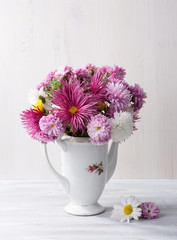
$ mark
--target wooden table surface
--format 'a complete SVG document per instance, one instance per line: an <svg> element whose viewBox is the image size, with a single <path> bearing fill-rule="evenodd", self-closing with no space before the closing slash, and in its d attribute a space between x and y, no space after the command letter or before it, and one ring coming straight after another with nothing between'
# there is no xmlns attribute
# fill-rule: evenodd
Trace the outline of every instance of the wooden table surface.
<svg viewBox="0 0 177 240"><path fill-rule="evenodd" d="M89 240L129 240L177 240L177 180L120 180L114 179L108 183L99 201L102 205L106 207L106 211L102 214L89 217L72 216L64 212L64 207L69 201L59 182L55 181L0 181L0 240ZM127 196L132 195L136 196L140 201L152 201L159 205L161 213L158 219L133 221L129 224L116 221L110 218L112 207L115 203L119 203L121 195Z"/></svg>

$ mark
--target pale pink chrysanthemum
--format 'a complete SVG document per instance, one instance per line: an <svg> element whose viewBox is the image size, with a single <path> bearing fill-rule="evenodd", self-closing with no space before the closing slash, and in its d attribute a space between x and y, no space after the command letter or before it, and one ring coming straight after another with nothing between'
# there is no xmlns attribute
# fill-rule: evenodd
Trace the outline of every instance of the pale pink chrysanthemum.
<svg viewBox="0 0 177 240"><path fill-rule="evenodd" d="M107 89L108 97L111 107L113 110L113 112L124 110L127 108L130 102L131 96L129 90L126 88L127 87L120 82L116 83L117 84L111 83L107 84Z"/></svg>
<svg viewBox="0 0 177 240"><path fill-rule="evenodd" d="M124 80L120 80L113 75L111 75L107 78L109 83L114 83L114 84L118 83L122 83L127 89L129 88L129 84Z"/></svg>
<svg viewBox="0 0 177 240"><path fill-rule="evenodd" d="M50 81L52 81L55 74L57 70L50 72L42 82L37 86L37 90L40 90L42 88L40 87L45 87L45 86L50 84Z"/></svg>
<svg viewBox="0 0 177 240"><path fill-rule="evenodd" d="M111 74L108 78L108 82L110 83L114 83L115 84L119 82L119 80L113 76Z"/></svg>
<svg viewBox="0 0 177 240"><path fill-rule="evenodd" d="M145 104L145 99L147 96L143 89L137 84L133 85L135 86L130 86L128 89L130 92L132 96L132 100L130 100L134 103L132 105L134 112L140 110L143 106L144 102Z"/></svg>
<svg viewBox="0 0 177 240"><path fill-rule="evenodd" d="M107 94L106 83L107 82L103 81L100 75L101 74L95 74L91 79L90 88L93 95L95 99L99 101L99 102L106 101Z"/></svg>
<svg viewBox="0 0 177 240"><path fill-rule="evenodd" d="M60 120L56 115L50 114L46 116L44 116L42 117L39 122L40 129L46 134L50 136L56 137L60 137L64 134L65 130L65 128Z"/></svg>
<svg viewBox="0 0 177 240"><path fill-rule="evenodd" d="M50 141L53 141L57 138L53 136L50 136L45 133L40 129L39 122L41 118L45 116L45 114L38 109L32 109L31 107L31 109L23 111L21 115L20 114L22 122L22 123L24 127L25 128L27 133L34 139L39 141L43 143L46 143Z"/></svg>
<svg viewBox="0 0 177 240"><path fill-rule="evenodd" d="M140 207L142 210L142 217L148 219L152 219L157 218L159 213L160 213L159 207L154 204L155 203L149 202L143 202L140 206Z"/></svg>
<svg viewBox="0 0 177 240"><path fill-rule="evenodd" d="M96 103L93 99L92 95L87 93L84 93L84 89L80 84L80 82L75 80L76 81L71 81L69 82L65 81L61 81L61 88L60 88L53 92L53 97L52 102L57 108L58 113L57 113L59 118L60 116L61 121L67 125L71 125L73 132L73 134L80 130L83 134L86 127L86 125L92 116L96 114Z"/></svg>
<svg viewBox="0 0 177 240"><path fill-rule="evenodd" d="M87 131L89 136L90 136L90 139L93 144L100 145L104 144L110 140L111 136L111 127L109 121L107 117L101 114L95 115L97 116L92 117L87 127Z"/></svg>

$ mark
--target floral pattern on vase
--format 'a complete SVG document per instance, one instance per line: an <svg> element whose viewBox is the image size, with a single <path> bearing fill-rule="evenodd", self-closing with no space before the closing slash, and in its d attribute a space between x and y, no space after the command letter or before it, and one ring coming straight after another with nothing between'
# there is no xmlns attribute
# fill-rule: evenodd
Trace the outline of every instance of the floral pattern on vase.
<svg viewBox="0 0 177 240"><path fill-rule="evenodd" d="M100 174L104 171L103 166L103 165L102 161L98 164L89 165L87 169L86 170L91 173L94 172L99 174L97 175L102 175Z"/></svg>

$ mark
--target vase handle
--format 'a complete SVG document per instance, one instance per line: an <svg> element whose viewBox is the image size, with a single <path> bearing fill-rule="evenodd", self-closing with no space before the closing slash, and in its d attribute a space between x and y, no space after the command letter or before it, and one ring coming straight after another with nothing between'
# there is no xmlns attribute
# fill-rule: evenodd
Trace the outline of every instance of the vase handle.
<svg viewBox="0 0 177 240"><path fill-rule="evenodd" d="M47 149L47 145L48 144L44 143L42 145L42 152L44 157L47 162L48 165L50 169L53 173L59 180L62 185L67 193L69 194L70 190L70 185L68 179L57 172L52 165L49 159Z"/></svg>
<svg viewBox="0 0 177 240"><path fill-rule="evenodd" d="M109 151L108 158L108 167L107 178L107 182L109 181L113 174L115 170L117 162L117 156L118 146L118 142L112 142L111 147Z"/></svg>

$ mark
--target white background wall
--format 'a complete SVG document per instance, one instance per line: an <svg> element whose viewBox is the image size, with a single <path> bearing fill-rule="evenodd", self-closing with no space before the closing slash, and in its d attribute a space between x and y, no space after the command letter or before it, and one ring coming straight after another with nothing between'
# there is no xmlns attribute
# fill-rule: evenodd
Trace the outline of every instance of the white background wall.
<svg viewBox="0 0 177 240"><path fill-rule="evenodd" d="M123 178L177 178L177 30L177 0L172 0L37 0L0 0L0 117L1 128L0 135L0 179L48 179L53 177L41 156L40 144L30 139L21 126L19 113L30 106L26 97L30 90L42 80L48 72L55 69L64 63L76 67L83 67L89 62L100 66L117 64L127 69L126 79L130 84L138 83L144 88L148 96L147 103L141 113L142 120L138 125L139 130L124 143L120 145L119 151L118 164L114 177ZM60 169L60 152L56 144L48 144L52 160L56 168Z"/></svg>

